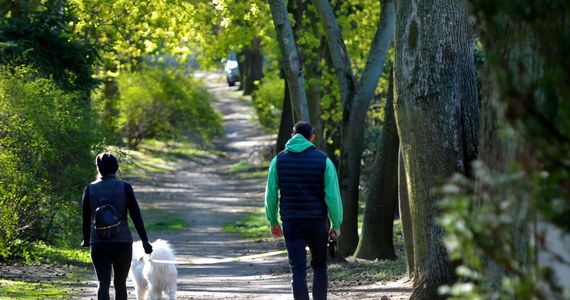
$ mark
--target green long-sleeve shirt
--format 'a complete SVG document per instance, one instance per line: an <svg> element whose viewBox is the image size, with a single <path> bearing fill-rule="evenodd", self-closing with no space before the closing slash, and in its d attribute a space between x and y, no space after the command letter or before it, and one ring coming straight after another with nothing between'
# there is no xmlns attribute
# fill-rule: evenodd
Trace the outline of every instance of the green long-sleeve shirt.
<svg viewBox="0 0 570 300"><path fill-rule="evenodd" d="M331 222L331 230L339 230L343 220L343 210L337 174L334 165L331 160L327 157L324 181L325 201L327 205L329 218ZM270 163L265 195L265 209L267 218L271 226L279 225L278 215L279 191L279 183L276 165L277 158L275 157ZM301 152L314 145L300 134L297 134L287 142L285 147L288 151L295 152Z"/></svg>

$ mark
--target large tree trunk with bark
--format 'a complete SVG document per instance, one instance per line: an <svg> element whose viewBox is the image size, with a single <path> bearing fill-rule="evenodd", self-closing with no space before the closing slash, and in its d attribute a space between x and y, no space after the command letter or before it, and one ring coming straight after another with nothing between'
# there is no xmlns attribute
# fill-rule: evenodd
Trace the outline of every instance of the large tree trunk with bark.
<svg viewBox="0 0 570 300"><path fill-rule="evenodd" d="M395 62L395 113L403 154L413 226L414 250L414 288L411 299L443 299L438 293L438 286L454 283L455 268L450 261L443 243L443 230L438 224L438 218L441 214L434 190L455 173L466 174L472 161L476 156L479 121L477 94L473 56L473 38L467 3L463 1L447 0L433 0L397 2L397 18Z"/></svg>
<svg viewBox="0 0 570 300"><path fill-rule="evenodd" d="M281 52L284 64L285 75L288 80L292 103L294 120L300 120L309 121L309 115L306 94L302 69L297 50L294 36L286 5L284 0L270 0L269 4L277 35L279 47Z"/></svg>
<svg viewBox="0 0 570 300"><path fill-rule="evenodd" d="M390 76L390 80L385 109L385 117L382 132L382 136L381 140L378 144L371 177L368 184L368 192L365 207L361 234L358 247L355 253L355 257L366 259L397 259L393 242L393 233L394 217L396 208L398 191L398 158L399 143L393 108L393 76Z"/></svg>

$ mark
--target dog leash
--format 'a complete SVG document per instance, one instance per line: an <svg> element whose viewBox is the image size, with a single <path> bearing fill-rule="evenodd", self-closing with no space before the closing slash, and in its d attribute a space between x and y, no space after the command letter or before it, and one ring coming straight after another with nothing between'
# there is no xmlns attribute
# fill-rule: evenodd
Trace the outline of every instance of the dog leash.
<svg viewBox="0 0 570 300"><path fill-rule="evenodd" d="M216 259L215 258L207 259L204 261L198 262L194 262L190 260L157 260L150 258L147 260L153 263L172 264L192 264L196 265L224 263L229 262L245 260L259 258L263 257L274 256L287 253L287 250L279 250L275 251L257 254L241 256L237 257L230 258Z"/></svg>

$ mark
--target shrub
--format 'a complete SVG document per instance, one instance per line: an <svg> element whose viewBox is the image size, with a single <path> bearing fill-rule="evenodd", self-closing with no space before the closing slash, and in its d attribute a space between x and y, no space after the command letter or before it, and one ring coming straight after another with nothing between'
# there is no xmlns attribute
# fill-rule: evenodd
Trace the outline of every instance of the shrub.
<svg viewBox="0 0 570 300"><path fill-rule="evenodd" d="M279 127L279 123L281 118L282 105L284 97L284 80L276 77L265 77L262 84L258 84L259 88L252 93L252 102L261 125L265 130L276 133L276 131Z"/></svg>
<svg viewBox="0 0 570 300"><path fill-rule="evenodd" d="M154 138L175 138L181 135L189 135L201 141L208 142L214 137L221 135L223 128L221 117L210 105L213 97L201 83L174 69L156 67L152 68L145 68L136 72L122 74L118 80L120 97L118 106L119 110L118 126L129 147L135 149L142 139Z"/></svg>
<svg viewBox="0 0 570 300"><path fill-rule="evenodd" d="M79 209L78 193L93 169L93 161L90 149L97 139L98 129L94 121L94 114L82 104L77 95L61 91L52 80L40 77L36 72L26 68L16 68L13 73L0 72L0 164L3 174L0 178L0 225L0 259L16 256L24 252L29 243L38 240L52 241L57 237L64 237L77 233L79 222L77 216Z"/></svg>

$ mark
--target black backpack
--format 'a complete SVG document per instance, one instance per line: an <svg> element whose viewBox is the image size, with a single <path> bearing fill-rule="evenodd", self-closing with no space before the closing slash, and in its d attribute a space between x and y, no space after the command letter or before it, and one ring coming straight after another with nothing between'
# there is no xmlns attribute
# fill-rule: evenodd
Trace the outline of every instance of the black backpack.
<svg viewBox="0 0 570 300"><path fill-rule="evenodd" d="M121 182L119 181L114 187L109 197L100 197L97 192L95 185L91 185L98 201L99 206L95 209L93 221L93 225L97 235L102 239L107 239L119 232L120 226L120 220L114 207L112 203L113 196L117 187Z"/></svg>

